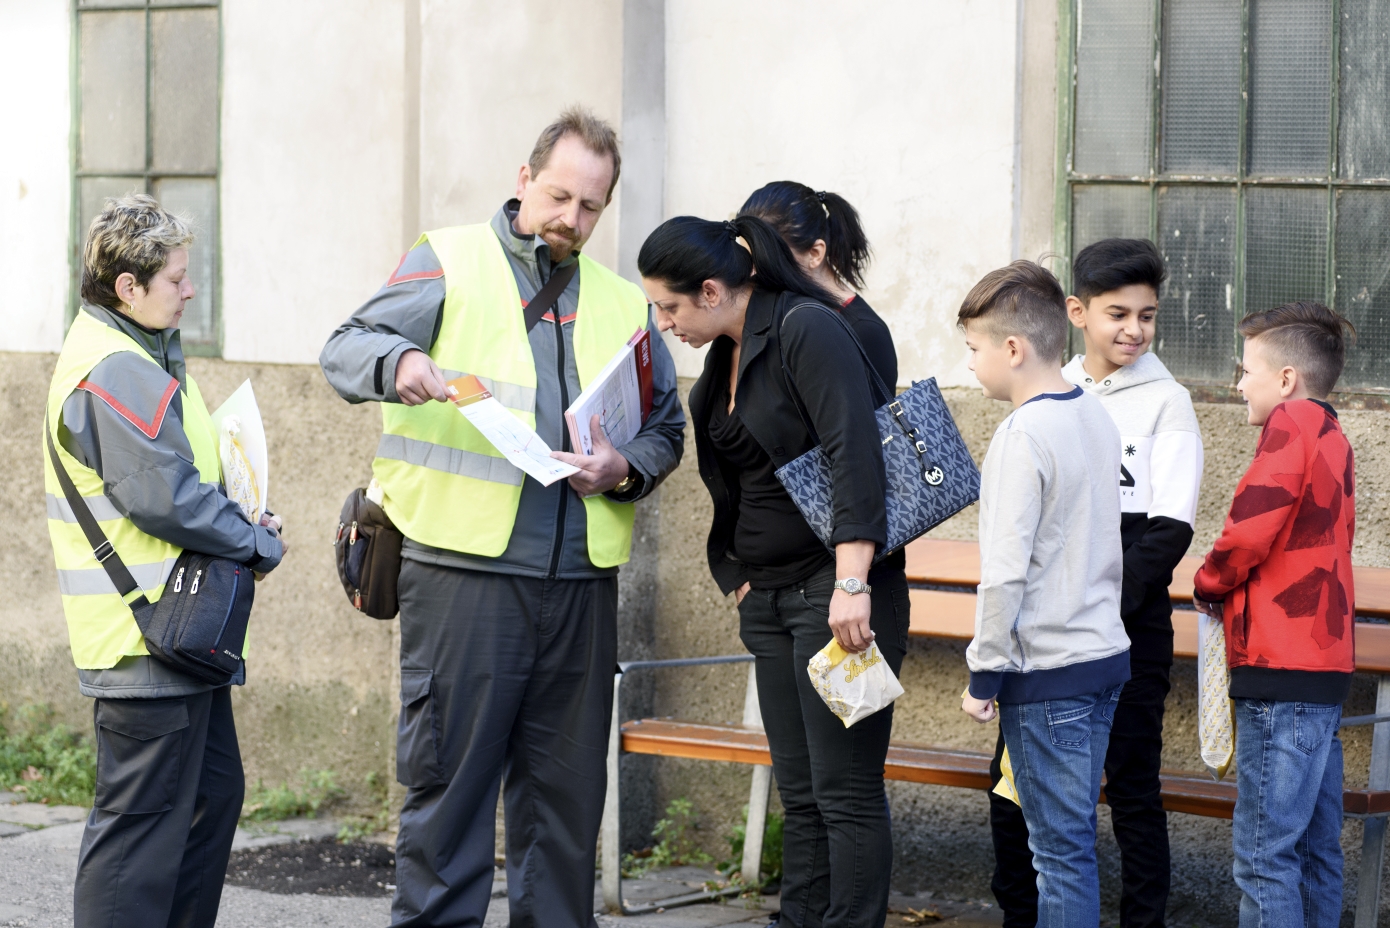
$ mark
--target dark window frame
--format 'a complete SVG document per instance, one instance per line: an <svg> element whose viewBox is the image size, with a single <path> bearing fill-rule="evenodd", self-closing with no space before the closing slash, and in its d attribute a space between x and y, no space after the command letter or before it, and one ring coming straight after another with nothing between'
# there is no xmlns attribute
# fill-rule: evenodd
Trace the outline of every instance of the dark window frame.
<svg viewBox="0 0 1390 928"><path fill-rule="evenodd" d="M213 181L217 204L216 229L210 230L215 237L212 259L212 291L209 295L212 341L184 341L185 355L221 358L223 349L221 223L221 116L223 85L223 14L220 0L75 0L71 6L70 75L71 94L70 157L71 190L70 209L70 253L71 283L66 322L70 324L81 304L80 289L83 253L87 230L83 225L82 206L82 181L86 178L121 178L130 180L144 192L152 195L159 180L204 179ZM152 96L153 38L152 14L159 12L216 9L217 15L216 113L214 119L215 168L211 171L162 171L154 169L153 106ZM87 170L82 168L82 139L81 28L84 14L102 14L116 12L143 12L145 45L144 67L145 163L141 171Z"/></svg>
<svg viewBox="0 0 1390 928"><path fill-rule="evenodd" d="M1102 186L1144 188L1148 198L1148 238L1160 244L1159 191L1202 187L1234 190L1235 237L1230 285L1234 322L1243 316L1246 296L1247 202L1251 192L1265 188L1317 190L1325 194L1326 261L1324 294L1308 296L1321 299L1327 306L1337 306L1337 248L1338 195L1345 191L1390 189L1390 177L1349 179L1340 176L1340 96L1343 81L1341 28L1342 0L1330 0L1330 109L1328 123L1328 161L1325 174L1314 176L1273 176L1251 172L1248 153L1251 100L1251 5L1258 0L1241 0L1241 48L1237 170L1235 174L1171 174L1162 171L1164 0L1152 0L1153 16L1149 167L1147 175L1086 174L1075 170L1079 41L1078 18L1083 0L1059 0L1058 37L1058 118L1053 246L1069 259L1074 256L1075 206L1077 189ZM1215 399L1237 398L1233 390L1239 368L1240 338L1232 326L1229 334L1231 349L1231 377L1178 377L1201 397ZM1389 382L1339 387L1338 392L1354 402L1381 408L1390 390ZM1059 270L1064 286L1070 291L1070 260ZM1073 350L1080 350L1079 334L1074 333ZM1164 316L1160 311L1160 336Z"/></svg>

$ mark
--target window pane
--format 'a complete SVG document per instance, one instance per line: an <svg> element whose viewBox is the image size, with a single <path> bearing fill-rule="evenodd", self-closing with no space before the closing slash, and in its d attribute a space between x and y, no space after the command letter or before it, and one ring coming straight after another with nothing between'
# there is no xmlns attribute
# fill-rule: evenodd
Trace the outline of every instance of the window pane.
<svg viewBox="0 0 1390 928"><path fill-rule="evenodd" d="M1252 0L1250 18L1251 36L1249 134L1250 173L1281 176L1325 176L1328 171L1330 126L1331 0Z"/></svg>
<svg viewBox="0 0 1390 928"><path fill-rule="evenodd" d="M1131 184L1087 184L1075 186L1073 193L1072 255L1094 242L1108 237L1148 238L1150 234L1150 191L1147 186Z"/></svg>
<svg viewBox="0 0 1390 928"><path fill-rule="evenodd" d="M1130 176L1150 173L1152 87L1154 75L1154 9L1152 0L1080 0L1077 15L1078 40L1077 57L1075 170L1081 173Z"/></svg>
<svg viewBox="0 0 1390 928"><path fill-rule="evenodd" d="M1161 294L1154 351L1177 378L1229 383L1234 369L1234 301L1236 222L1236 194L1233 187L1159 187L1158 195L1159 247L1170 274Z"/></svg>
<svg viewBox="0 0 1390 928"><path fill-rule="evenodd" d="M141 0L79 0L79 7L84 8L121 7L139 6L143 5Z"/></svg>
<svg viewBox="0 0 1390 928"><path fill-rule="evenodd" d="M1326 264L1328 221L1328 195L1325 189L1253 188L1246 192L1245 312L1263 311L1293 300L1315 300L1320 302L1326 300Z"/></svg>
<svg viewBox="0 0 1390 928"><path fill-rule="evenodd" d="M152 63L151 72L151 104L153 169L162 172L215 172L217 165L218 112L218 14L216 9L159 11L151 14Z"/></svg>
<svg viewBox="0 0 1390 928"><path fill-rule="evenodd" d="M144 12L135 11L81 13L79 21L80 38L79 59L81 106L80 146L82 168L86 170L113 171L143 171L145 167L146 110L145 89L146 51Z"/></svg>
<svg viewBox="0 0 1390 928"><path fill-rule="evenodd" d="M215 306L215 283L218 221L217 214L217 181L210 179L188 179L166 178L154 182L154 194L163 207L191 221L196 238L190 249L189 270L195 289L195 296L186 304L180 327L182 343L187 347L204 349L201 353L215 351L218 346Z"/></svg>
<svg viewBox="0 0 1390 928"><path fill-rule="evenodd" d="M1382 0L1341 0L1341 73L1339 135L1341 176L1349 179L1390 177L1390 6Z"/></svg>
<svg viewBox="0 0 1390 928"><path fill-rule="evenodd" d="M1235 175L1238 163L1242 28L1241 0L1165 0L1163 10L1161 169L1167 173Z"/></svg>
<svg viewBox="0 0 1390 928"><path fill-rule="evenodd" d="M1390 388L1390 190L1339 190L1337 203L1336 274L1336 309L1354 323L1358 333L1355 345L1349 352L1341 384L1344 388L1361 387Z"/></svg>
<svg viewBox="0 0 1390 928"><path fill-rule="evenodd" d="M140 178L118 177L85 177L80 179L79 188L77 247L79 257L85 245L88 229L92 221L101 211L107 198L145 192L144 180Z"/></svg>

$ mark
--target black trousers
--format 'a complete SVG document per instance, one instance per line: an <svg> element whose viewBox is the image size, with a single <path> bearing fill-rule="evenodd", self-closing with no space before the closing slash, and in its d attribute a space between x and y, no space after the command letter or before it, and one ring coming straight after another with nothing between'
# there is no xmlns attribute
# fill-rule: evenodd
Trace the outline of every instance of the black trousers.
<svg viewBox="0 0 1390 928"><path fill-rule="evenodd" d="M1117 706L1105 764L1106 796L1111 809L1112 826L1121 855L1121 925L1125 928L1162 928L1170 885L1170 860L1166 813L1162 807L1160 773L1164 703L1170 688L1171 663L1134 663ZM1026 825L1019 806L991 792L989 796L996 865L991 888L1004 913L1004 928L1032 928L1036 925L1038 893ZM992 783L999 783L999 759L1004 747L1001 734L991 767Z"/></svg>
<svg viewBox="0 0 1390 928"><path fill-rule="evenodd" d="M82 838L74 895L74 921L77 928L211 928L215 924L231 846L244 798L244 779L228 686L184 698L97 700L94 708L98 760L95 802Z"/></svg>
<svg viewBox="0 0 1390 928"><path fill-rule="evenodd" d="M511 928L592 928L596 846L605 797L607 753L616 657L617 578L552 581L434 566L405 560L399 580L402 680L397 777L406 790L396 850L397 888L392 910L393 925L438 928L482 926L490 898L495 855L495 813L500 782L504 784L507 872Z"/></svg>
<svg viewBox="0 0 1390 928"><path fill-rule="evenodd" d="M796 587L750 591L740 604L741 638L753 656L760 706L785 817L780 927L794 928L881 928L886 918L892 859L891 821L882 777L892 724L891 706L847 729L816 694L807 672L808 661L833 638L828 626L828 609L835 577L829 569ZM902 570L871 576L872 628L877 646L895 674L901 670L909 628L908 588Z"/></svg>

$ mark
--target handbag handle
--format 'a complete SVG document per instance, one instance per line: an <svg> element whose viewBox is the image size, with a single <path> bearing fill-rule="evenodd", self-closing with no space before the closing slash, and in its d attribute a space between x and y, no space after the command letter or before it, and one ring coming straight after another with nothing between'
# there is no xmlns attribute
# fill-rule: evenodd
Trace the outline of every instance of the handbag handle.
<svg viewBox="0 0 1390 928"><path fill-rule="evenodd" d="M944 480L944 471L927 458L928 447L915 428L907 421L901 404L887 388L853 329L840 314L817 302L804 302L792 307L785 313L779 326L779 358L786 382L803 423L816 444L822 444L805 409L794 381L787 369L780 336L782 327L790 314L805 305L830 314L848 334L861 355L871 379L871 385L877 388L894 421L916 453L924 481L931 486L939 486Z"/></svg>

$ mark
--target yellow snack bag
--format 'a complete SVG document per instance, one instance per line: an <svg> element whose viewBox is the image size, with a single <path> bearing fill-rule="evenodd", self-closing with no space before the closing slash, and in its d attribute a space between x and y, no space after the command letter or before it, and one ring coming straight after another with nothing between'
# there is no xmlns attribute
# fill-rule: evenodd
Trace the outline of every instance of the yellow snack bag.
<svg viewBox="0 0 1390 928"><path fill-rule="evenodd" d="M848 727L886 707L904 693L903 689L875 644L859 654L850 654L833 639L808 662L808 673L817 693L836 716Z"/></svg>
<svg viewBox="0 0 1390 928"><path fill-rule="evenodd" d="M1199 744L1202 761L1215 780L1221 780L1228 771L1234 756L1234 714L1233 703L1229 697L1229 669L1222 621L1198 614Z"/></svg>

